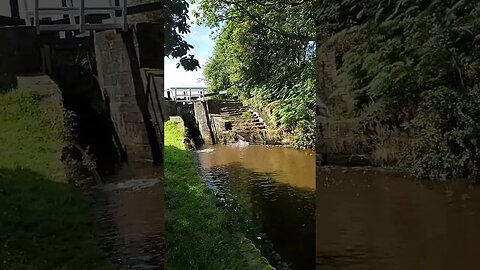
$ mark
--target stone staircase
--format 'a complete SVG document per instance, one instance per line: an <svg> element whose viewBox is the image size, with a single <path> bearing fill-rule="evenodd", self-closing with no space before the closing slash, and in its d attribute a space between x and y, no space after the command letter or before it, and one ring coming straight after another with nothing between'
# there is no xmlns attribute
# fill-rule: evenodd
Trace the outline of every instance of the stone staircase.
<svg viewBox="0 0 480 270"><path fill-rule="evenodd" d="M259 143L263 141L264 133L266 129L266 125L265 124L258 115L246 107L241 105L237 106L222 107L220 110L220 116L226 121L231 123L231 130L234 131L236 136L245 141L252 143Z"/></svg>

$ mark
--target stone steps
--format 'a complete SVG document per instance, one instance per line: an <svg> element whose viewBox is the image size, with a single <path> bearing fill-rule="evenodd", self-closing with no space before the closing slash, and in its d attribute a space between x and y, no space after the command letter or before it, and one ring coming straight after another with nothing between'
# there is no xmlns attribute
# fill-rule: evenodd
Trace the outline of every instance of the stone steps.
<svg viewBox="0 0 480 270"><path fill-rule="evenodd" d="M239 135L248 141L257 141L261 136L260 134L266 129L265 124L254 114L250 112L249 108L243 106L238 107L224 107L220 109L220 115L225 121L229 121L232 126L232 130L235 134ZM249 112L248 117L246 112Z"/></svg>
<svg viewBox="0 0 480 270"><path fill-rule="evenodd" d="M239 116L246 115L248 112L249 111L234 110L230 111L221 111L220 114L226 116Z"/></svg>
<svg viewBox="0 0 480 270"><path fill-rule="evenodd" d="M236 132L254 132L262 130L264 130L264 128L252 127L242 127L241 129L237 129Z"/></svg>
<svg viewBox="0 0 480 270"><path fill-rule="evenodd" d="M240 126L262 126L263 128L264 124L258 121L258 120L256 121L249 121L247 122L237 121L233 123L232 124L233 127Z"/></svg>
<svg viewBox="0 0 480 270"><path fill-rule="evenodd" d="M220 111L224 111L237 110L248 110L248 108L242 105L238 105L240 106L234 106L224 107L220 108Z"/></svg>

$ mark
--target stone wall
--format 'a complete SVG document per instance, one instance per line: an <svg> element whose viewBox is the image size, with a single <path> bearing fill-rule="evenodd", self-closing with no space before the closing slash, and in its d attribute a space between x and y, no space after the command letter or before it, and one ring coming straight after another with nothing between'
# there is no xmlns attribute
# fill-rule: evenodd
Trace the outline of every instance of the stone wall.
<svg viewBox="0 0 480 270"><path fill-rule="evenodd" d="M389 136L379 133L377 142L373 144L368 142L365 137L357 133L359 126L359 119L350 119L337 121L321 117L317 117L317 140L316 151L321 155L322 163L328 165L361 166L365 165L392 166L398 165L404 158L407 151L414 140L399 132L393 133Z"/></svg>
<svg viewBox="0 0 480 270"><path fill-rule="evenodd" d="M163 96L163 82L161 88L152 86L152 82L146 74L147 69L159 67L160 63L152 67L147 64L141 65L138 52L139 44L136 37L142 35L137 28L131 27L127 33L119 33L114 30L95 33L95 49L99 83L109 104L112 119L121 144L121 148L126 154L129 163L134 165L148 162L159 163L163 161L163 122L162 111L153 109L161 107L160 104L152 106L151 103L161 103ZM164 44L156 44L158 48L162 48ZM149 52L141 52L146 55ZM148 42L144 38L143 42Z"/></svg>
<svg viewBox="0 0 480 270"><path fill-rule="evenodd" d="M219 99L208 99L206 101L209 113L212 114L220 114L221 108L227 107L228 108L237 108L243 105L242 104L242 103L238 101L225 100Z"/></svg>

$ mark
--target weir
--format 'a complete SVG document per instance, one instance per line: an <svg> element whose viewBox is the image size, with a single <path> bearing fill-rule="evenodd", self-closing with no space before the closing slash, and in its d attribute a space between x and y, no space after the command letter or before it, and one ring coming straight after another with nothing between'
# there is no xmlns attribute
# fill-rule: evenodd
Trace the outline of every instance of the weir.
<svg viewBox="0 0 480 270"><path fill-rule="evenodd" d="M197 147L203 144L210 145L221 143L231 143L239 140L246 141L253 144L266 144L272 141L267 141L268 136L266 126L261 117L251 109L244 106L240 101L217 99L208 99L209 96L219 95L216 93L205 94L207 89L203 88L183 87L185 88L170 88L165 93L169 105L169 111L172 116L181 116L187 128L189 137L194 140Z"/></svg>

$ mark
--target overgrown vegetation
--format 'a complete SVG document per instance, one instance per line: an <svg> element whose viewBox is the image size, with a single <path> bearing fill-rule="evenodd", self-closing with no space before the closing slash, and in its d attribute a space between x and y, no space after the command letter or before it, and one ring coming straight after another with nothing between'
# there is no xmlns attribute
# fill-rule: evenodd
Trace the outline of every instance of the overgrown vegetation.
<svg viewBox="0 0 480 270"><path fill-rule="evenodd" d="M480 145L480 57L480 3L476 1L442 0L400 1L370 0L356 1L350 0L336 1L318 0L316 10L317 39L319 60L319 96L325 101L337 118L362 118L362 134L379 139L378 130L388 133L399 132L406 136L413 136L416 140L409 153L409 161L405 164L415 174L422 177L443 178L451 176L477 176L479 171Z"/></svg>
<svg viewBox="0 0 480 270"><path fill-rule="evenodd" d="M238 0L233 1L217 0L198 0L199 8L197 15L199 22L211 27L221 27L216 36L216 43L213 54L203 72L212 92L227 91L229 97L237 98L244 101L254 96L260 99L264 106L276 101L271 119L266 119L271 127L294 133L296 137L296 147L313 147L315 140L315 64L314 23L312 11L312 1L279 1L273 2Z"/></svg>
<svg viewBox="0 0 480 270"><path fill-rule="evenodd" d="M0 269L113 269L108 260L97 244L87 201L77 189L67 183L64 167L60 160L64 143L64 129L62 116L63 112L60 104L44 103L40 97L31 92L22 90L14 90L0 94L0 254Z"/></svg>
<svg viewBox="0 0 480 270"><path fill-rule="evenodd" d="M218 202L206 186L196 170L196 166L192 157L185 149L183 143L185 132L176 122L168 121L165 125L165 206L166 230L165 234L166 246L166 268L173 269L273 269L252 243L238 230L237 226L231 219L227 210L217 207Z"/></svg>

